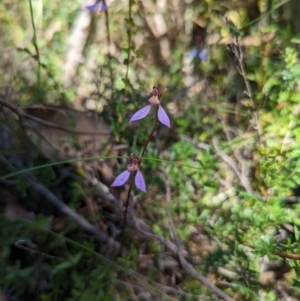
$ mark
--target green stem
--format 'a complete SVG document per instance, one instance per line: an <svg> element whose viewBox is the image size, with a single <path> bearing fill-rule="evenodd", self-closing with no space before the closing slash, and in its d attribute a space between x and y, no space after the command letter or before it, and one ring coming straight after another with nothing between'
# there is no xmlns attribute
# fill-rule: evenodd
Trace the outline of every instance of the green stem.
<svg viewBox="0 0 300 301"><path fill-rule="evenodd" d="M128 39L128 46L127 63L126 76L125 76L128 81L129 67L130 58L131 50L131 28L130 28L132 17L132 13L131 0L129 0L129 4L128 17L128 27L127 31Z"/></svg>
<svg viewBox="0 0 300 301"><path fill-rule="evenodd" d="M30 10L31 21L33 30L33 40L32 38L33 45L35 49L36 53L36 58L38 62L38 75L37 73L38 81L38 86L40 89L40 72L41 66L39 50L37 42L36 29L34 21L34 16L33 11L32 2L33 1L29 0Z"/></svg>
<svg viewBox="0 0 300 301"><path fill-rule="evenodd" d="M108 10L105 10L105 19L106 33L107 33L106 37L108 48L108 66L110 74L111 87L115 86L114 85L114 74L113 76L112 62L111 64L112 59L110 51L111 43L110 30L109 21L109 17Z"/></svg>

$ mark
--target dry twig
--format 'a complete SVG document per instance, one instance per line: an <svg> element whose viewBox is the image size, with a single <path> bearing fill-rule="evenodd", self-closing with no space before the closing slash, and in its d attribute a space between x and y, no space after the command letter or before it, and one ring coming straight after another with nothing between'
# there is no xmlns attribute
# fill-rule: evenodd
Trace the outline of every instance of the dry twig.
<svg viewBox="0 0 300 301"><path fill-rule="evenodd" d="M84 229L93 234L98 241L104 244L109 244L114 250L118 250L120 248L120 244L108 236L103 232L93 225L87 221L79 214L73 210L62 201L50 190L45 186L33 175L28 174L23 176L30 185L38 192L42 195L55 206L63 213L74 220L80 226ZM4 164L12 172L16 170L7 160L7 159L2 156L0 158L0 162ZM18 169L24 169L23 165L17 157L14 157L14 162Z"/></svg>
<svg viewBox="0 0 300 301"><path fill-rule="evenodd" d="M191 275L204 285L210 289L219 297L226 301L236 301L229 296L213 284L205 277L198 272L184 257L181 248L176 245L170 241L158 235L154 234L151 228L146 225L141 221L140 221L133 215L135 225L137 229L144 236L159 241L168 251L172 253L174 257L178 259L182 268L184 269L187 274Z"/></svg>

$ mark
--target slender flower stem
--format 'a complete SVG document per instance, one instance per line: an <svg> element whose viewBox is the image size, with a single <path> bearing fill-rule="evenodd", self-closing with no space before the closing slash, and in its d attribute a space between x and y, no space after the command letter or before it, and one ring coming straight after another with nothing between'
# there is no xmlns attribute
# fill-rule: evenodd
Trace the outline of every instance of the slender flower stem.
<svg viewBox="0 0 300 301"><path fill-rule="evenodd" d="M142 153L141 158L144 156L146 149L148 145L148 144L153 136L159 124L158 117L158 111L159 107L157 105L156 108L155 123L153 128L144 146Z"/></svg>
<svg viewBox="0 0 300 301"><path fill-rule="evenodd" d="M123 246L124 242L124 234L126 225L127 215L130 198L130 194L134 184L135 174L134 172L131 176L130 186L129 187L127 195L125 213L124 212L123 227L123 232L121 242L120 254L122 255ZM157 128L159 124L158 117L158 111L159 107L157 105L156 110L155 119L155 123L153 128L151 132L148 137L147 141L145 143L142 153L141 158L143 157L146 151L147 147Z"/></svg>
<svg viewBox="0 0 300 301"><path fill-rule="evenodd" d="M127 196L126 202L126 206L123 222L123 226L125 229L126 221L127 214L128 208L128 206L130 198L130 194L133 187L135 175L134 173L131 177L130 185Z"/></svg>
<svg viewBox="0 0 300 301"><path fill-rule="evenodd" d="M124 243L124 238L126 223L127 219L128 205L129 207L130 195L134 184L135 174L134 172L131 176L131 179L129 189L127 195L125 211L122 226L123 224L123 231L121 241L120 255L122 256L123 247Z"/></svg>

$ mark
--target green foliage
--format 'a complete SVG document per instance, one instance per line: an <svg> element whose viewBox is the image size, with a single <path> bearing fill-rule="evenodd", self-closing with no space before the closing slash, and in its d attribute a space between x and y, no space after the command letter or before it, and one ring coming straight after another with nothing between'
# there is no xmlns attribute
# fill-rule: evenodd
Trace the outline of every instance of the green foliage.
<svg viewBox="0 0 300 301"><path fill-rule="evenodd" d="M109 4L108 12L89 14L78 1L4 1L0 3L1 45L3 55L0 59L0 99L5 98L18 106L44 104L73 104L82 109L81 102L95 102L99 113L110 126L113 134L112 141L127 147L120 155L120 164L114 164L113 175L126 166L129 152L140 154L153 124L152 113L141 122L128 125L129 118L137 109L147 104L148 93L143 87L151 88L155 83L169 89L160 99L171 117L171 130L161 126L148 145L142 168L147 184L147 195L137 193L133 206L138 216L156 234L176 243L170 224L174 227L186 256L198 271L236 300L278 300L286 293L296 299L300 298L299 245L300 210L299 112L299 22L297 1L247 1L224 2L216 1L167 2L115 1ZM18 152L6 146L2 128L12 128L11 144L20 138L32 146L25 134L28 124L22 129L14 125L15 118L1 119L1 155L9 162L1 161L0 222L0 280L1 289L23 300L146 300L140 292L147 289L162 301L169 298L133 276L132 270L164 285L209 298L213 293L184 271L181 266L162 268L161 261L169 254L157 240L140 235L131 217L124 235L128 256L116 259L112 250L98 243L96 238L87 233L34 190L21 173L14 173L16 153L28 168L26 175L34 174L43 184L71 208L118 241L121 227L120 213L103 197L108 191L109 179L94 167L67 169L66 174L54 164L76 164L77 160L69 160L56 163L57 158L45 159L40 153L17 146ZM68 74L65 65L72 47L72 33L83 19L88 24L77 38L84 36L77 60L73 61L74 74ZM275 280L265 283L262 260L266 255L270 261L290 268L283 274L276 274ZM244 77L237 57L231 52L229 44L238 42L242 45ZM201 49L207 50L208 56L205 62L198 55ZM108 162L110 153L94 155ZM19 241L26 241L23 249L15 244ZM189 295L183 300L194 300L199 297ZM252 95L251 101L245 79L249 84ZM124 203L123 190L117 197ZM104 260L98 253L107 255L110 260ZM197 54L191 59L194 46ZM81 151L79 143L75 151Z"/></svg>
<svg viewBox="0 0 300 301"><path fill-rule="evenodd" d="M285 50L285 55L284 60L286 65L285 70L282 71L282 78L286 86L287 90L291 90L295 88L299 81L300 72L300 68L298 62L297 53L293 48L289 47L288 46Z"/></svg>

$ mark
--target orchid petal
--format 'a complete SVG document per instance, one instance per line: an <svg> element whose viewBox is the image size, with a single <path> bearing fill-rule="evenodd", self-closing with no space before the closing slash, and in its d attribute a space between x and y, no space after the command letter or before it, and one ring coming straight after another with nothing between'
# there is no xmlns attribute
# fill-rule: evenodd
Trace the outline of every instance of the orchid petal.
<svg viewBox="0 0 300 301"><path fill-rule="evenodd" d="M95 11L98 7L99 3L97 1L97 3L84 7L90 11Z"/></svg>
<svg viewBox="0 0 300 301"><path fill-rule="evenodd" d="M130 171L127 170L123 172L118 176L117 177L111 185L112 187L117 186L121 186L128 180L130 175Z"/></svg>
<svg viewBox="0 0 300 301"><path fill-rule="evenodd" d="M102 2L101 12L102 11L104 11L108 9L108 7L104 0Z"/></svg>
<svg viewBox="0 0 300 301"><path fill-rule="evenodd" d="M149 105L139 110L131 117L130 122L134 121L139 120L147 116L151 108L151 105Z"/></svg>
<svg viewBox="0 0 300 301"><path fill-rule="evenodd" d="M135 184L137 188L143 192L146 192L146 186L144 178L140 170L137 170L137 172L135 178Z"/></svg>
<svg viewBox="0 0 300 301"><path fill-rule="evenodd" d="M99 7L101 2L102 2L101 11L103 11L107 10L108 7L105 1L103 0L98 0L95 2L97 3L84 7L90 11L96 11Z"/></svg>
<svg viewBox="0 0 300 301"><path fill-rule="evenodd" d="M198 55L201 60L203 61L207 61L208 59L208 50L206 49L202 49Z"/></svg>
<svg viewBox="0 0 300 301"><path fill-rule="evenodd" d="M165 110L163 109L161 105L159 105L158 114L158 118L161 123L170 128L170 121L168 116Z"/></svg>
<svg viewBox="0 0 300 301"><path fill-rule="evenodd" d="M198 52L197 48L195 46L190 52L188 55L188 58L193 59L197 56Z"/></svg>

